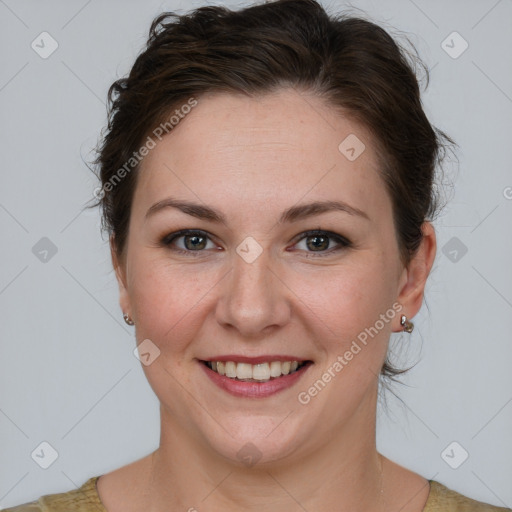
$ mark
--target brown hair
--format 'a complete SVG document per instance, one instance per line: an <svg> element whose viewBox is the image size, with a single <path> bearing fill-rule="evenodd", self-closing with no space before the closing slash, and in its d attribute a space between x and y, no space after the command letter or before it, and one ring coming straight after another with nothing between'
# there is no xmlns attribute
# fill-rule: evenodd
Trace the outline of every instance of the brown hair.
<svg viewBox="0 0 512 512"><path fill-rule="evenodd" d="M414 65L415 61L424 68L428 82L428 71L423 63L397 44L383 28L360 17L341 15L329 16L315 0L279 0L234 11L218 6L201 7L183 16L170 12L161 14L152 21L146 48L137 58L128 76L115 81L108 91L108 126L94 163L99 166L102 190L97 203L102 209L102 227L114 236L115 249L121 260L124 253L133 195L136 186L138 163L133 158L155 128L165 122L174 109L207 92L254 95L264 94L283 87L292 87L316 94L330 105L363 124L372 134L383 179L392 201L395 228L402 262L407 265L422 241L421 226L425 220L431 220L438 209L439 195L435 187L435 172L449 144L455 144L450 138L430 124L423 110ZM387 359L380 374L391 378L408 370L396 370Z"/></svg>

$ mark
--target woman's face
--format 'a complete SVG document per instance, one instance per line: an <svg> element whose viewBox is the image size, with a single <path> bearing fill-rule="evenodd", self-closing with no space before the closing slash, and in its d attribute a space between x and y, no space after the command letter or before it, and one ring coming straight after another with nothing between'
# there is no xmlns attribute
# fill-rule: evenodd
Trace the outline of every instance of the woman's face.
<svg viewBox="0 0 512 512"><path fill-rule="evenodd" d="M207 453L241 461L246 456L267 461L314 452L334 437L353 432L372 436L378 375L385 358L390 332L399 330L400 307L409 318L416 313L401 292L409 279L400 262L392 215L392 205L376 166L376 158L368 133L359 125L340 116L315 97L287 89L257 99L221 94L204 96L185 118L150 151L143 161L133 202L124 263L118 269L122 307L135 321L137 343L145 341L144 371L161 404L162 422L174 432L181 431L184 440L202 444ZM212 371L203 361L246 363L241 365L225 364L225 371L261 378L262 382L239 381ZM278 365L275 361L309 361L294 374L269 379L269 370L277 375L287 371L288 363ZM193 234L172 236L182 230L193 230ZM161 203L173 199L174 206Z"/></svg>

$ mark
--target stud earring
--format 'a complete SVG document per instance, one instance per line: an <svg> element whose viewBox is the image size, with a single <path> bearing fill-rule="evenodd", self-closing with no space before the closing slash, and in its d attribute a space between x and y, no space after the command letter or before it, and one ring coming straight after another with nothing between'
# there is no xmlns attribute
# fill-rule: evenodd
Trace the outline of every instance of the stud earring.
<svg viewBox="0 0 512 512"><path fill-rule="evenodd" d="M414 324L412 322L408 321L406 316L405 315L401 315L401 318L400 323L403 328L404 331L408 333L410 333L412 332L414 328Z"/></svg>
<svg viewBox="0 0 512 512"><path fill-rule="evenodd" d="M123 318L126 323L127 324L131 326L135 324L134 323L132 319L127 314L123 314Z"/></svg>

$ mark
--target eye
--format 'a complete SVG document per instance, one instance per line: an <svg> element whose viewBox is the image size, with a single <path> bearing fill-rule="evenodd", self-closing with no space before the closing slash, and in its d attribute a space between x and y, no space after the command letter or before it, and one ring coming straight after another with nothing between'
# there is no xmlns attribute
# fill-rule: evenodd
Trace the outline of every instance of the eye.
<svg viewBox="0 0 512 512"><path fill-rule="evenodd" d="M196 252L201 252L206 249L213 249L217 247L210 239L206 232L198 230L181 230L181 231L167 235L161 240L162 244L177 252L185 253Z"/></svg>
<svg viewBox="0 0 512 512"><path fill-rule="evenodd" d="M312 230L300 234L297 238L292 250L301 250L307 253L314 253L313 256L326 256L352 245L349 240L335 233L323 230ZM200 253L208 249L219 249L217 245L213 243L208 234L201 230L193 230L187 229L166 235L161 241L162 245L169 248L175 252L185 254Z"/></svg>
<svg viewBox="0 0 512 512"><path fill-rule="evenodd" d="M313 256L325 256L340 250L351 246L351 242L338 234L327 231L319 230L303 232L298 239L298 243L295 244L294 247L310 253L318 253Z"/></svg>

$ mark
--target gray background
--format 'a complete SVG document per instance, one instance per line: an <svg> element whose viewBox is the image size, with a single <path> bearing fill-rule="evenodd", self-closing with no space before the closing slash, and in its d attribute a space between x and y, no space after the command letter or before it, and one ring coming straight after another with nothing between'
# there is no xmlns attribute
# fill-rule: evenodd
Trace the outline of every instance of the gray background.
<svg viewBox="0 0 512 512"><path fill-rule="evenodd" d="M144 43L152 18L162 10L185 10L208 2L92 0L38 1L0 0L0 33L2 52L0 90L2 155L0 197L1 256L0 275L0 507L7 507L45 494L70 490L93 477L138 459L156 448L159 438L159 406L132 351L135 347L133 332L122 320L106 239L101 238L98 211L81 211L98 184L82 160L89 161L105 119L105 94L112 81L126 73ZM416 329L410 337L400 337L405 365L420 361L396 389L404 405L388 393L388 413L379 408L378 448L393 460L473 498L512 508L512 371L512 236L512 73L510 57L512 46L512 2L508 0L454 1L396 0L352 2L386 28L407 33L433 72L424 102L429 119L459 142L460 170L447 162L447 174L455 179L450 205L435 224L438 235L438 255L427 286L426 305L415 318ZM42 31L48 31L60 46L45 60L30 47ZM49 469L42 469L30 455L45 440L59 453ZM447 54L441 43L456 30L470 46L457 59ZM455 440L460 446L448 450L452 464L461 458L462 447L470 457L454 470L440 454ZM51 240L58 252L40 253L43 236ZM342 9L344 2L323 2L332 12ZM447 39L453 53L461 49L462 40ZM209 2L237 7L241 2Z"/></svg>

